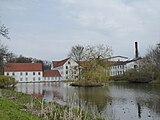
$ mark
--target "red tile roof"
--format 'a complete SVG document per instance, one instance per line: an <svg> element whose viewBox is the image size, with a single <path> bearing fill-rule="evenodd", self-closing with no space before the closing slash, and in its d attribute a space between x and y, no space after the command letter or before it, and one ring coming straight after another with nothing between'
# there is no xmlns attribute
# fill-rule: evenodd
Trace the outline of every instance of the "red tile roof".
<svg viewBox="0 0 160 120"><path fill-rule="evenodd" d="M67 61L69 58L66 58L66 59L59 61L52 61L52 63L54 68L57 67L63 66Z"/></svg>
<svg viewBox="0 0 160 120"><path fill-rule="evenodd" d="M61 77L61 76L58 70L44 70L43 77Z"/></svg>
<svg viewBox="0 0 160 120"><path fill-rule="evenodd" d="M40 63L7 63L6 65L5 63L4 72L9 72L24 71L42 71L42 64Z"/></svg>

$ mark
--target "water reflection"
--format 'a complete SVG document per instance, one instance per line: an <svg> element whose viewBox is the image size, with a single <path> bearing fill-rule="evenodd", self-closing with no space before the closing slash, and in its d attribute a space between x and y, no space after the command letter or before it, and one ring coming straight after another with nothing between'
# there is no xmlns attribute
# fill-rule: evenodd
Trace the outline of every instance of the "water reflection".
<svg viewBox="0 0 160 120"><path fill-rule="evenodd" d="M113 83L108 85L104 87L89 88L85 88L71 87L68 83L52 82L50 83L21 83L17 85L17 91L20 91L25 93L30 94L42 95L45 100L48 101L55 101L59 103L60 104L68 104L77 107L83 108L88 110L95 114L99 114L103 117L110 120L159 120L160 118L160 85L138 84L129 84L125 83L121 84L119 83L113 84Z"/></svg>

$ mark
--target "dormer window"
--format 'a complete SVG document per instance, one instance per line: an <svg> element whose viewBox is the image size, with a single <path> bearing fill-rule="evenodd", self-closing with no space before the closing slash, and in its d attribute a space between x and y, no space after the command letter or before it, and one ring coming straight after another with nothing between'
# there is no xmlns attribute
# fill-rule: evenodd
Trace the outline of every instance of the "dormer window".
<svg viewBox="0 0 160 120"><path fill-rule="evenodd" d="M68 61L68 64L70 64L70 61Z"/></svg>

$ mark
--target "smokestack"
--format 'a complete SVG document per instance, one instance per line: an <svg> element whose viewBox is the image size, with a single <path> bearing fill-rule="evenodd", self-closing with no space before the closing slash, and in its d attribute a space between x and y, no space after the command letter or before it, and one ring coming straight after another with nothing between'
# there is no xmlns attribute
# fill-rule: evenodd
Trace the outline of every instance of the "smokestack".
<svg viewBox="0 0 160 120"><path fill-rule="evenodd" d="M139 54L138 56L138 42L135 42L135 58L138 58Z"/></svg>

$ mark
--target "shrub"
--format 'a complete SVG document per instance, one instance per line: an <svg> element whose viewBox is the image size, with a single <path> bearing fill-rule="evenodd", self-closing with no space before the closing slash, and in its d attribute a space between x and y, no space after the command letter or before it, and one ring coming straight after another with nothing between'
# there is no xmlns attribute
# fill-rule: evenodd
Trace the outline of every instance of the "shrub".
<svg viewBox="0 0 160 120"><path fill-rule="evenodd" d="M15 79L15 78L8 76L6 76L0 75L0 87L7 87L11 85L13 86L18 83L17 82Z"/></svg>

